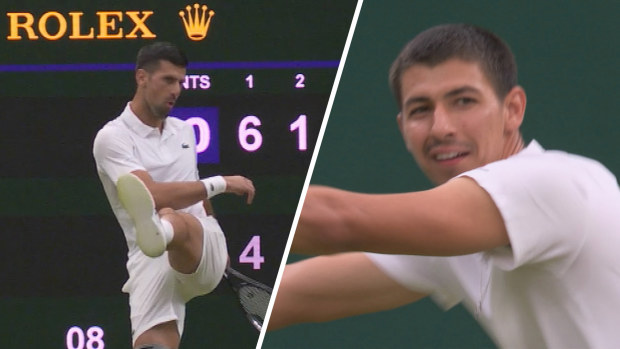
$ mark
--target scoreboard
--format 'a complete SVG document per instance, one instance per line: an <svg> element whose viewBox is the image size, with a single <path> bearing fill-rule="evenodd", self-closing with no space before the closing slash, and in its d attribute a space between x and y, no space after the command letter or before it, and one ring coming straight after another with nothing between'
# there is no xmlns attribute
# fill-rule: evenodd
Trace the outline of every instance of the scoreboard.
<svg viewBox="0 0 620 349"><path fill-rule="evenodd" d="M0 30L0 230L4 239L0 249L0 346L14 348L129 348L131 339L128 300L120 289L127 277L125 266L127 249L120 227L113 216L98 179L92 154L92 142L97 131L108 121L118 116L135 91L134 64L138 48L154 41L171 41L180 47L190 59L180 98L170 114L193 125L196 136L200 176L241 174L252 179L257 191L253 205L246 205L243 199L229 194L212 199L216 215L226 235L232 266L247 275L269 285L274 283L357 1L234 1L212 0L200 3L173 1L3 1ZM258 336L239 310L232 292L222 284L211 294L190 301L181 348L225 347L254 348Z"/></svg>

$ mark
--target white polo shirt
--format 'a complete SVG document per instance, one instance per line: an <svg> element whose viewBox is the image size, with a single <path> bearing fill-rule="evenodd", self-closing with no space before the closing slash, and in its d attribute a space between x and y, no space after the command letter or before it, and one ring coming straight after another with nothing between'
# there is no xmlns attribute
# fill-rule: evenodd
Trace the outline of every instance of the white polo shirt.
<svg viewBox="0 0 620 349"><path fill-rule="evenodd" d="M616 178L598 162L578 156L557 151L546 151L534 141L525 150L514 156L462 174L473 179L491 195L503 218L510 240L510 245L482 253L452 257L434 257L367 254L388 275L405 287L430 294L441 305L448 308L462 301L501 348L620 348L620 192Z"/></svg>
<svg viewBox="0 0 620 349"><path fill-rule="evenodd" d="M113 211L123 230L128 246L130 257L139 250L135 242L135 234L132 221L119 202L116 187L116 182L121 175L137 170L146 170L155 181L167 182L174 181L194 181L199 179L195 146L195 136L192 126L177 118L167 117L164 122L163 132L142 123L131 109L128 103L121 115L106 124L98 133L95 138L93 151L98 173ZM190 213L197 217L207 216L201 201L181 211Z"/></svg>

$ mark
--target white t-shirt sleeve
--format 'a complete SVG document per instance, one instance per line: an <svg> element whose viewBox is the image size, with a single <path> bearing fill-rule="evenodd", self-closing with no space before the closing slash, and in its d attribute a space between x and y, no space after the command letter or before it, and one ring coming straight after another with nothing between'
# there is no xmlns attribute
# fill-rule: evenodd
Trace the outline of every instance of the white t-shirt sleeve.
<svg viewBox="0 0 620 349"><path fill-rule="evenodd" d="M567 154L558 153L550 156L520 154L509 159L493 163L478 169L467 172L461 175L474 179L492 198L503 218L510 241L510 246L498 248L487 252L492 262L498 267L505 270L511 270L527 264L538 264L557 274L561 274L570 266L584 242L585 232L581 227L583 223L583 203L587 198L587 193L580 184L580 175L569 166L566 160Z"/></svg>
<svg viewBox="0 0 620 349"><path fill-rule="evenodd" d="M122 134L126 131L112 128L103 128L96 136L93 147L93 152L96 162L98 171L106 174L114 184L120 176L136 170L144 170L144 166L138 162L134 154L134 146L129 136Z"/></svg>
<svg viewBox="0 0 620 349"><path fill-rule="evenodd" d="M392 255L373 253L366 253L367 257L388 276L407 289L417 292L428 294L438 305L447 310L457 304L462 300L462 296L451 292L451 272L448 267L447 261L445 257L435 257L411 255Z"/></svg>

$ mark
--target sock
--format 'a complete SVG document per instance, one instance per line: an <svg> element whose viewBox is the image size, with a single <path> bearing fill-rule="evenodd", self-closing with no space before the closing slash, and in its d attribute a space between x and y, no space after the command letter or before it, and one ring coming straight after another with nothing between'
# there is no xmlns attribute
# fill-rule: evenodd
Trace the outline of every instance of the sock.
<svg viewBox="0 0 620 349"><path fill-rule="evenodd" d="M163 229L162 234L163 234L166 241L166 245L168 245L172 240L174 236L174 229L171 223L167 220L162 218L160 220L162 224Z"/></svg>

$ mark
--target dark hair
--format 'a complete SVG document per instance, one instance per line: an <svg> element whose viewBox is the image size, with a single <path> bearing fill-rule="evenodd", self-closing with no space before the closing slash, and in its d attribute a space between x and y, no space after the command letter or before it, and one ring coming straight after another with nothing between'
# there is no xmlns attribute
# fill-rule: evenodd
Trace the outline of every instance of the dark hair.
<svg viewBox="0 0 620 349"><path fill-rule="evenodd" d="M448 24L432 27L419 34L405 46L390 68L389 76L390 86L400 109L402 105L401 80L403 72L415 64L421 64L433 67L450 59L457 58L465 61L478 63L483 72L490 81L498 98L503 99L512 88L517 85L517 66L513 55L510 49L499 37L487 30L475 26L464 24Z"/></svg>
<svg viewBox="0 0 620 349"><path fill-rule="evenodd" d="M168 42L156 42L141 48L137 54L136 70L143 69L151 72L159 66L160 60L168 61L173 64L180 67L186 67L188 64L188 60L184 53L176 46Z"/></svg>

